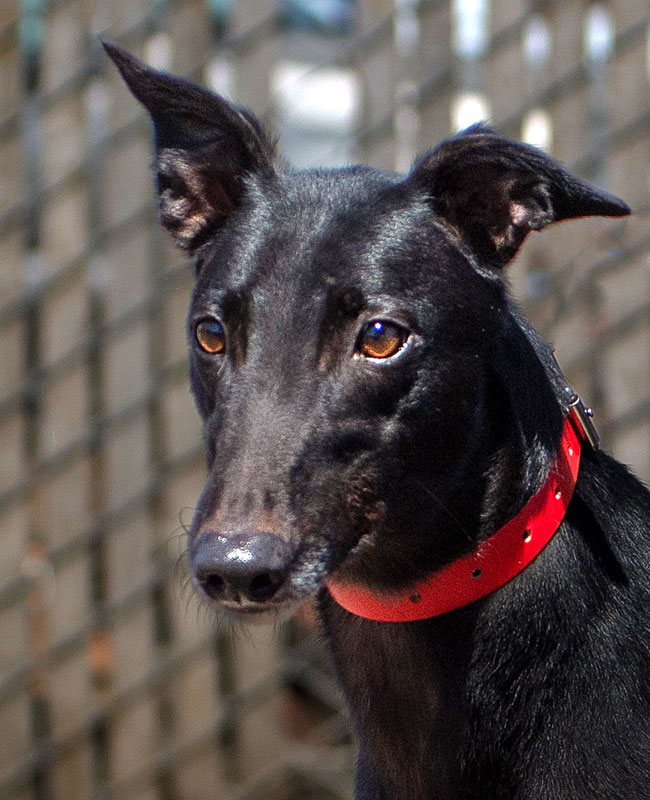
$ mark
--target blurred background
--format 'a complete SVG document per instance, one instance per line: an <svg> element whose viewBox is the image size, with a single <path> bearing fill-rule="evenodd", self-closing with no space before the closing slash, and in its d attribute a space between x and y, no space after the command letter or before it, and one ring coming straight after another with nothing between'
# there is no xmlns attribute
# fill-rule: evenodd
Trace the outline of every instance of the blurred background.
<svg viewBox="0 0 650 800"><path fill-rule="evenodd" d="M535 322L556 344L559 360L595 415L606 446L647 481L650 476L650 4L645 0L529 0L0 0L0 735L0 797L15 800L139 799L156 800L335 800L350 797L354 750L342 704L308 608L291 625L247 633L220 628L190 594L182 559L184 531L205 478L198 421L188 390L184 324L191 272L156 222L150 125L98 45L98 32L157 66L191 78L253 109L280 138L280 149L297 167L361 161L401 171L439 139L479 119L546 149L581 176L625 198L637 213L629 220L580 220L531 236L510 272L513 290Z"/></svg>

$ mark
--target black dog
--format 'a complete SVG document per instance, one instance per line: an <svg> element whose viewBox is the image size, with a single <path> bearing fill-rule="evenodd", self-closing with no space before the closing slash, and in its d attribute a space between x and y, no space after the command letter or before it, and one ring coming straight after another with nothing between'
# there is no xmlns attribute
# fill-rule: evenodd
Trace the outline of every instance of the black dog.
<svg viewBox="0 0 650 800"><path fill-rule="evenodd" d="M356 797L360 800L451 800L647 799L650 795L650 494L623 467L599 450L585 409L569 389L550 351L507 300L503 271L528 233L568 217L629 214L625 203L583 183L536 149L504 139L486 127L474 126L426 155L406 177L366 168L295 172L285 169L254 116L193 85L152 70L110 44L107 50L154 121L161 220L196 263L196 284L189 317L192 388L205 425L209 478L190 532L189 552L194 581L201 595L245 618L289 611L314 594L360 741Z"/></svg>

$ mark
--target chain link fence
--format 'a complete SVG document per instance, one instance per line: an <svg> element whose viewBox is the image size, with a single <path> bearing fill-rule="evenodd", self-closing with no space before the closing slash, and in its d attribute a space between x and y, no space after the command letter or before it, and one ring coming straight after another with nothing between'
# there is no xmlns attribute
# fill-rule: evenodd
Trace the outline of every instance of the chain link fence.
<svg viewBox="0 0 650 800"><path fill-rule="evenodd" d="M579 174L625 198L637 212L633 220L579 220L531 236L510 272L513 289L544 333L555 341L560 362L586 401L593 405L605 445L647 480L650 476L650 10L647 0L525 2L521 0L131 0L5 0L0 7L0 437L0 628L0 797L15 800L106 799L333 800L350 797L354 750L342 702L309 607L295 621L275 631L223 629L192 598L183 563L184 535L205 478L198 420L188 391L183 323L191 284L190 271L157 225L151 175L151 136L147 119L104 56L97 35L112 39L154 64L212 87L253 109L280 138L280 148L299 167L363 161L391 169L406 170L413 158L459 127L484 117L505 134L544 146Z"/></svg>

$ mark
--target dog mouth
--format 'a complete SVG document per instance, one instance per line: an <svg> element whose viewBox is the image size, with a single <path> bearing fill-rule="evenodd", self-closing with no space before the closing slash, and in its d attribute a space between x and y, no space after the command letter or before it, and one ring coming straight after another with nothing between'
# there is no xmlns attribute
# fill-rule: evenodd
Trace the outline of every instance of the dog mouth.
<svg viewBox="0 0 650 800"><path fill-rule="evenodd" d="M293 616L306 599L301 600L260 603L229 601L210 601L232 621L244 621L255 624L278 623L284 622Z"/></svg>
<svg viewBox="0 0 650 800"><path fill-rule="evenodd" d="M234 622L244 621L251 624L281 623L286 621L296 614L302 605L315 595L322 585L322 581L310 591L292 591L290 586L285 587L280 596L274 597L264 601L250 600L241 596L234 596L227 598L216 598L210 595L193 575L193 583L195 591L204 603Z"/></svg>

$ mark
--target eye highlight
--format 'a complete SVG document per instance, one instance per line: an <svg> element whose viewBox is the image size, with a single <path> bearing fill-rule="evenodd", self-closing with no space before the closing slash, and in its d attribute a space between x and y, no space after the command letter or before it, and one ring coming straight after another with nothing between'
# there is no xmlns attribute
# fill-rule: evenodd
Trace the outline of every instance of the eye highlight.
<svg viewBox="0 0 650 800"><path fill-rule="evenodd" d="M409 337L410 333L407 329L391 321L378 319L370 321L362 327L357 344L357 352L366 358L379 359L387 359L397 354L405 344Z"/></svg>
<svg viewBox="0 0 650 800"><path fill-rule="evenodd" d="M210 318L199 321L196 326L195 333L196 340L199 346L204 352L210 355L216 355L224 353L226 348L226 338L224 329L220 322L215 319Z"/></svg>

